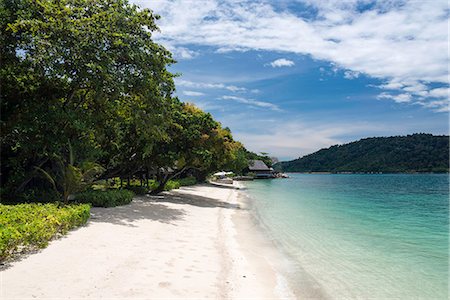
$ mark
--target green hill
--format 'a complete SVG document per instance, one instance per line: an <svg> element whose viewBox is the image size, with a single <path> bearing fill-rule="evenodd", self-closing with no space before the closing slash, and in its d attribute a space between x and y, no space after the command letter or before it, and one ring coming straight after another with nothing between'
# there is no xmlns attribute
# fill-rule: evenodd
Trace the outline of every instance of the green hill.
<svg viewBox="0 0 450 300"><path fill-rule="evenodd" d="M316 152L291 161L278 163L275 167L280 168L285 172L365 172L401 173L406 172L449 172L449 136L434 136L430 134L414 134L406 136L382 137L368 138L342 145L336 145L326 149L322 149Z"/></svg>

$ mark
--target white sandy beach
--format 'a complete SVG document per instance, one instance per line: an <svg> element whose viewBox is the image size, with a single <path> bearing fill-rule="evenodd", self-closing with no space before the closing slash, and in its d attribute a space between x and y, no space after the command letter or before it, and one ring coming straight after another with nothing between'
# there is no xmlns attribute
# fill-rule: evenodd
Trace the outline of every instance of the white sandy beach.
<svg viewBox="0 0 450 300"><path fill-rule="evenodd" d="M253 227L245 207L239 202L238 190L207 185L191 186L156 197L145 196L135 198L130 205L113 208L93 208L91 218L87 225L71 232L67 236L51 242L47 248L13 263L10 267L1 272L1 299L95 299L102 298L117 299L204 298L235 299L239 298L272 299L292 297L283 277L276 271L276 252L270 242L264 239Z"/></svg>

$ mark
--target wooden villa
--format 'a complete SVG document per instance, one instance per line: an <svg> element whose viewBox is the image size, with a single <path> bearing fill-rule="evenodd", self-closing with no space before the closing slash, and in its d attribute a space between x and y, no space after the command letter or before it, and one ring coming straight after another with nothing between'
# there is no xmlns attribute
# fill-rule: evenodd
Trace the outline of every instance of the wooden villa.
<svg viewBox="0 0 450 300"><path fill-rule="evenodd" d="M250 160L249 163L248 167L246 171L250 172L255 174L255 178L272 178L274 177L274 173L273 169L268 167L262 160Z"/></svg>

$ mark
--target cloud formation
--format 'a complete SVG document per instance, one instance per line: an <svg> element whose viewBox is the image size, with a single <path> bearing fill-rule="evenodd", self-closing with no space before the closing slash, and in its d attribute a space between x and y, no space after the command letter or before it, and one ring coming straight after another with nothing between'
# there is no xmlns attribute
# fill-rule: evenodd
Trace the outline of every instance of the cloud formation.
<svg viewBox="0 0 450 300"><path fill-rule="evenodd" d="M245 92L249 91L246 88L233 85L226 85L222 83L199 82L195 82L177 78L176 77L175 82L178 86L189 87L187 88L208 89L224 89L233 92ZM257 90L252 90L249 92L257 92Z"/></svg>
<svg viewBox="0 0 450 300"><path fill-rule="evenodd" d="M376 98L381 99L391 99L398 103L410 102L412 98L411 95L411 94L406 93L394 95L383 92Z"/></svg>
<svg viewBox="0 0 450 300"><path fill-rule="evenodd" d="M255 107L266 108L275 111L281 111L279 107L276 105L272 103L261 101L257 101L259 100L245 98L241 97L231 96L223 96L218 99L227 100L229 100Z"/></svg>
<svg viewBox="0 0 450 300"><path fill-rule="evenodd" d="M286 158L295 158L312 153L322 148L328 147L331 145L341 144L350 141L342 136L350 133L363 135L381 129L383 125L369 125L366 123L353 124L343 123L328 124L312 123L307 124L300 121L287 121L281 122L274 120L272 121L264 119L265 120L251 120L255 123L259 124L266 129L264 133L257 133L242 131L234 131L234 136L238 139L244 140L247 147L252 150L258 152L269 152L272 154Z"/></svg>
<svg viewBox="0 0 450 300"><path fill-rule="evenodd" d="M155 36L161 43L184 47L188 45L204 45L217 47L218 51L226 52L231 51L262 50L294 53L311 56L316 59L333 62L336 66L353 73L346 73L347 79L355 78L355 74L362 74L385 81L384 86L390 86L398 94L409 94L411 98L408 102L423 105L431 101L442 101L449 98L442 93L439 99L429 99L434 85L440 84L448 88L448 4L446 0L426 1L402 0L397 1L387 0L374 1L364 0L343 0L339 1L317 0L298 0L313 12L309 18L297 15L298 12L273 7L270 3L264 2L203 0L191 1L165 1L149 2L135 0L139 4L153 9L163 17L159 23L161 34ZM407 91L408 87L422 85L423 89L416 91ZM393 93L391 99L395 101L399 99ZM371 9L361 10L362 5Z"/></svg>
<svg viewBox="0 0 450 300"><path fill-rule="evenodd" d="M205 95L204 93L195 91L191 91L187 90L188 91L183 91L183 94L187 96L201 96Z"/></svg>
<svg viewBox="0 0 450 300"><path fill-rule="evenodd" d="M292 61L284 58L279 59L275 60L268 64L269 65L274 68L281 67L290 67L295 65L296 64Z"/></svg>

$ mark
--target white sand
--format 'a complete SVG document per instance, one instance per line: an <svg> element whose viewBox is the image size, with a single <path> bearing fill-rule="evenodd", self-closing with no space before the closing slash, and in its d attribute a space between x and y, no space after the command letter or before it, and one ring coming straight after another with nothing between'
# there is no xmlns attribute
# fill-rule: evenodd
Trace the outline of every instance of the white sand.
<svg viewBox="0 0 450 300"><path fill-rule="evenodd" d="M30 255L0 273L0 299L107 299L216 298L222 299L251 298L255 299L272 298L282 298L291 295L281 275L273 270L277 268L275 253L271 244L256 233L245 209L239 209L237 190L205 185L184 188L166 194L161 197L136 197L130 205L113 208L94 208L88 225L71 232L65 237L54 241L45 249L38 253Z"/></svg>

